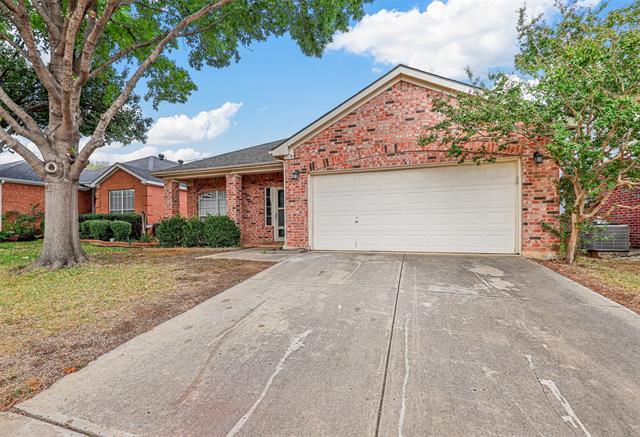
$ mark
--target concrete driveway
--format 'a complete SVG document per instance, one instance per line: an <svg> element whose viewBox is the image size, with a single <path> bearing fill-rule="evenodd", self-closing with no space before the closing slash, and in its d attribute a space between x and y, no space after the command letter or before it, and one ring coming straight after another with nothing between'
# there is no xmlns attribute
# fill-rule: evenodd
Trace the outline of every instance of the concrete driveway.
<svg viewBox="0 0 640 437"><path fill-rule="evenodd" d="M627 436L640 434L640 316L530 261L514 256L468 256L377 254L307 253L287 260L117 348L36 397L18 405L17 410L33 418L98 435L136 434L153 436L292 435L514 435Z"/></svg>

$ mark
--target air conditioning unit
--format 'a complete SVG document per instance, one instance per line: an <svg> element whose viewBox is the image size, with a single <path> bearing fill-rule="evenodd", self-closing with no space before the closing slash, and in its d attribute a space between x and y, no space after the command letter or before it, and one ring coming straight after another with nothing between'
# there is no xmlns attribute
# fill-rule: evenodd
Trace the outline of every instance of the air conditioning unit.
<svg viewBox="0 0 640 437"><path fill-rule="evenodd" d="M593 251L612 252L616 252L629 251L630 247L629 238L629 230L628 225L623 225L604 223L600 222L593 225L589 232L582 233L581 238L581 249Z"/></svg>

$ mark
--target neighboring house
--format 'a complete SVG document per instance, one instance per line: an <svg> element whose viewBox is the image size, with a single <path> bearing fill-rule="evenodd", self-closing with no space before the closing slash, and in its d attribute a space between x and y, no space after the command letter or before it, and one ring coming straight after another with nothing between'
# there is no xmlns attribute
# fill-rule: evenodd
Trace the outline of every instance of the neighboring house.
<svg viewBox="0 0 640 437"><path fill-rule="evenodd" d="M613 207L612 211L604 218L612 223L628 225L629 229L630 246L633 248L640 248L640 188L631 189L625 188L618 188L610 198L608 203L603 206L602 210L606 211ZM614 206L622 205L622 207L616 207Z"/></svg>
<svg viewBox="0 0 640 437"><path fill-rule="evenodd" d="M87 185L92 188L94 193L93 211L97 213L128 213L135 212L143 215L145 224L152 224L160 220L163 216L164 209L163 204L163 180L152 175L151 171L165 170L182 164L165 159L163 154L115 164L103 170L90 181ZM184 207L180 212L186 216L186 188L181 186L180 193Z"/></svg>
<svg viewBox="0 0 640 437"><path fill-rule="evenodd" d="M132 161L114 164L105 168L93 170L84 170L80 176L78 196L78 214L91 213L120 213L135 212L144 215L145 223L153 224L163 217L163 180L151 175L151 171L167 169L181 164L164 159L164 155L147 157ZM41 179L24 160L0 166L0 216L10 210L29 214L35 205L39 211L44 211L44 185ZM183 214L186 214L186 188L180 190L184 206Z"/></svg>
<svg viewBox="0 0 640 437"><path fill-rule="evenodd" d="M289 138L205 159L154 173L165 180L165 207L167 215L181 213L180 184L187 183L187 216L225 215L238 222L244 245L255 245L282 241L286 247L322 250L447 252L478 253L520 253L528 256L547 257L554 255L558 239L544 228L543 223L558 224L559 202L555 186L560 172L550 159L535 163L534 152L545 152L536 144L524 143L511 146L494 164L458 164L441 145L420 146L417 141L424 133L424 126L433 124L440 116L431 110L432 101L437 95L471 91L469 85L404 66L399 66Z"/></svg>
<svg viewBox="0 0 640 437"><path fill-rule="evenodd" d="M33 211L40 212L44 211L44 184L41 179L32 169L29 164L23 161L14 162L0 165L0 230L2 230L2 216L8 212L16 211L21 213L28 214ZM80 214L91 212L91 188L81 185L78 190L78 210Z"/></svg>

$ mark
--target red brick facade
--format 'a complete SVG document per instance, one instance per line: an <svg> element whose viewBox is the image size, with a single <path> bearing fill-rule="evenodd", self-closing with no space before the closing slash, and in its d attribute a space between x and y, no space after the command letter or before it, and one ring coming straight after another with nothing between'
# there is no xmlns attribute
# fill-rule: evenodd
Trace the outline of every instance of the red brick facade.
<svg viewBox="0 0 640 437"><path fill-rule="evenodd" d="M265 188L283 187L283 174L279 172L267 173L241 175L232 173L226 176L195 179L189 182L186 197L186 216L193 217L198 215L198 199L201 194L211 191L226 191L227 201L227 215L238 223L241 231L242 245L253 245L270 244L274 242L274 229L272 225L267 226L265 220ZM168 187L170 183L168 179L165 183L165 205L172 205L175 200L175 196ZM183 199L179 199L180 208L184 207L185 203Z"/></svg>
<svg viewBox="0 0 640 437"><path fill-rule="evenodd" d="M447 153L446 149L432 146L420 147L417 140L424 134L424 127L436 123L438 115L431 111L431 103L437 92L406 82L399 82L309 139L293 150L293 156L285 160L286 190L286 246L308 248L308 201L307 196L309 172L316 172L424 165L446 162L456 163ZM542 223L556 224L559 211L559 203L555 185L559 172L550 160L537 165L532 161L535 148L520 145L505 152L505 157L519 159L521 163L522 203L522 254L534 256L551 256L558 241L556 237L543 229ZM297 170L300 178L294 181L292 174Z"/></svg>
<svg viewBox="0 0 640 437"><path fill-rule="evenodd" d="M617 224L625 224L629 226L630 245L634 248L640 248L640 188L632 189L622 188L618 188L609 200L603 207L602 211L608 211L615 205L623 205L636 209L622 208L615 208L604 218Z"/></svg>
<svg viewBox="0 0 640 437"><path fill-rule="evenodd" d="M153 185L145 184L138 178L120 169L118 169L99 184L95 189L95 213L109 213L109 191L115 190L134 189L134 212L145 215L147 224L151 224L161 220L165 212L165 205L162 204L165 197L163 187Z"/></svg>
<svg viewBox="0 0 640 437"><path fill-rule="evenodd" d="M44 211L45 204L44 199L44 186L28 184L12 183L7 182L0 185L1 194L0 213L4 214L10 211L16 211L27 214L32 212L32 208L37 205L36 211ZM78 213L82 214L91 212L91 190L78 190Z"/></svg>

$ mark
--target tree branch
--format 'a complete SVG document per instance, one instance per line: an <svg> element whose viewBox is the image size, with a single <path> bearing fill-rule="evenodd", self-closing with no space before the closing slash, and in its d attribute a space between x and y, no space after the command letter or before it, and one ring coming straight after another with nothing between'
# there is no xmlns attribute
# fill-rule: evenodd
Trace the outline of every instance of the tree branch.
<svg viewBox="0 0 640 437"><path fill-rule="evenodd" d="M84 148L80 151L76 160L72 167L71 174L72 177L78 177L84 164L95 150L104 145L104 135L109 124L117 112L126 102L137 83L148 68L151 65L156 61L168 43L177 37L186 27L213 11L220 8L234 0L220 0L215 3L207 4L194 13L186 17L171 31L161 40L153 51L140 65L132 76L125 85L121 93L114 101L108 110L102 114L91 138Z"/></svg>
<svg viewBox="0 0 640 437"><path fill-rule="evenodd" d="M0 129L0 141L4 142L5 146L13 150L17 153L29 163L33 169L41 178L45 179L45 174L43 166L43 162L32 152L28 148L11 136L8 132L3 129Z"/></svg>

